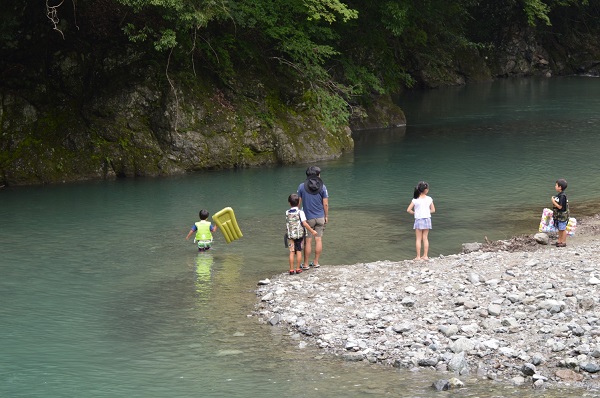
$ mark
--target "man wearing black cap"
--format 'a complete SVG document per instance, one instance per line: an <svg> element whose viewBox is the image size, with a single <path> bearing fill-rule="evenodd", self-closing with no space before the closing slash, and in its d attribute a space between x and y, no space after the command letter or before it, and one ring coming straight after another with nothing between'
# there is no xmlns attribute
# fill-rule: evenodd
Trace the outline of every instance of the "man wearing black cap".
<svg viewBox="0 0 600 398"><path fill-rule="evenodd" d="M307 179L298 186L298 194L300 198L300 204L305 212L308 224L318 232L315 238L315 251L314 262L310 262L310 265L316 268L320 266L319 260L322 250L322 237L325 225L328 221L328 192L326 187L320 177L320 168L316 166L309 166L306 171ZM308 270L309 259L312 249L312 236L306 236L306 241L304 249L304 262L301 267Z"/></svg>

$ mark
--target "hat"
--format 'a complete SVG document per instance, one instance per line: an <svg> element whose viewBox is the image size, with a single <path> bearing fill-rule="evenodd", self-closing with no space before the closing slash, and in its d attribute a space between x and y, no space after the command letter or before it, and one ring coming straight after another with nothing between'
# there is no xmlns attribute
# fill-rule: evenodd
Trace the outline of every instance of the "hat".
<svg viewBox="0 0 600 398"><path fill-rule="evenodd" d="M308 177L304 183L304 187L307 193L312 194L310 195L315 195L321 192L323 186L323 182L320 177L316 176L317 175L313 175L309 177Z"/></svg>

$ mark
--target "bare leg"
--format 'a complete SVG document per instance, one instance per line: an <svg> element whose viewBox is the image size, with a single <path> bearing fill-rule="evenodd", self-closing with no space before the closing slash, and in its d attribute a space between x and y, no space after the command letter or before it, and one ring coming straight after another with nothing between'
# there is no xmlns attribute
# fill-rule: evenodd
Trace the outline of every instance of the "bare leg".
<svg viewBox="0 0 600 398"><path fill-rule="evenodd" d="M302 255L302 251L298 251L296 254L296 271L299 272L297 271L301 272L301 267Z"/></svg>
<svg viewBox="0 0 600 398"><path fill-rule="evenodd" d="M567 231L565 230L561 230L563 231L558 231L558 242L564 244L566 244L566 239Z"/></svg>
<svg viewBox="0 0 600 398"><path fill-rule="evenodd" d="M429 246L428 235L429 229L425 229L423 230L422 230L423 250L423 254L422 259L427 260L428 260L428 252Z"/></svg>
<svg viewBox="0 0 600 398"><path fill-rule="evenodd" d="M307 237L305 238L304 257L304 265L307 266L308 266L309 262L309 258L311 254L312 246L312 237Z"/></svg>
<svg viewBox="0 0 600 398"><path fill-rule="evenodd" d="M289 256L289 260L290 272L295 270L294 265L294 244L292 240L288 240Z"/></svg>
<svg viewBox="0 0 600 398"><path fill-rule="evenodd" d="M322 251L322 238L320 237L315 237L315 251L314 264L320 264L319 261L320 256Z"/></svg>
<svg viewBox="0 0 600 398"><path fill-rule="evenodd" d="M416 251L417 255L415 259L416 260L420 260L421 258L420 254L421 250L422 230L418 229L415 230L416 238Z"/></svg>

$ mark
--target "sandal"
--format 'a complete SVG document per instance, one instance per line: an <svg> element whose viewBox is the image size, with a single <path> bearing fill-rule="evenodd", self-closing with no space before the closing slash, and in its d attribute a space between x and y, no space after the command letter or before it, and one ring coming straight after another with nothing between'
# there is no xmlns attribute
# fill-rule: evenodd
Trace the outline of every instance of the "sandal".
<svg viewBox="0 0 600 398"><path fill-rule="evenodd" d="M299 268L295 270L296 274L298 274L302 273L302 269Z"/></svg>
<svg viewBox="0 0 600 398"><path fill-rule="evenodd" d="M304 270L308 270L309 268L309 266L305 266L303 262L300 266L301 269Z"/></svg>
<svg viewBox="0 0 600 398"><path fill-rule="evenodd" d="M290 275L294 275L296 272L294 270L290 270L289 273Z"/></svg>
<svg viewBox="0 0 600 398"><path fill-rule="evenodd" d="M315 268L319 268L320 266L320 264L315 264L311 263L311 266Z"/></svg>

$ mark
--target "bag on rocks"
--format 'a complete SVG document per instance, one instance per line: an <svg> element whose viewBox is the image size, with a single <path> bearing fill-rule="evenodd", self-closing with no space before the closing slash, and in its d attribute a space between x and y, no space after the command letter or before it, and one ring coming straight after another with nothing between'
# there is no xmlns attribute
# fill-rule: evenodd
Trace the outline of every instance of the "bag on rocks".
<svg viewBox="0 0 600 398"><path fill-rule="evenodd" d="M541 220L539 226L539 232L552 233L558 232L554 222L553 215L553 211L548 208L544 208L542 214ZM577 225L577 220L573 217L569 217L566 229L569 236L573 236L575 232Z"/></svg>

